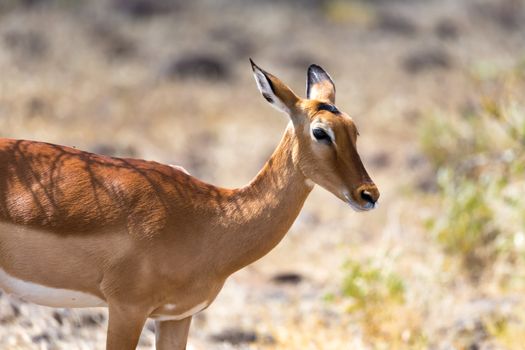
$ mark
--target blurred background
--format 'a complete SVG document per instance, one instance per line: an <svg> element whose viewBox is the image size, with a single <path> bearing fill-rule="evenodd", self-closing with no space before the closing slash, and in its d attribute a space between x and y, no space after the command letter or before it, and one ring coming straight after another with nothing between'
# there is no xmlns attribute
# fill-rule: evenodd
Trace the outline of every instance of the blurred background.
<svg viewBox="0 0 525 350"><path fill-rule="evenodd" d="M279 142L288 120L270 107L259 94L253 80L248 58L286 82L303 97L308 64L316 63L324 67L336 82L338 107L352 116L360 129L359 153L381 192L380 209L367 213L356 213L326 191L316 187L288 235L271 254L232 276L213 305L194 318L189 343L199 349L525 349L525 42L525 1L517 0L262 0L172 0L0 0L0 136L41 140L110 155L142 158L181 165L203 180L227 187L241 186L254 177ZM107 314L104 309L53 309L27 304L0 294L0 349L104 349ZM140 349L153 349L153 325L148 323L141 336Z"/></svg>

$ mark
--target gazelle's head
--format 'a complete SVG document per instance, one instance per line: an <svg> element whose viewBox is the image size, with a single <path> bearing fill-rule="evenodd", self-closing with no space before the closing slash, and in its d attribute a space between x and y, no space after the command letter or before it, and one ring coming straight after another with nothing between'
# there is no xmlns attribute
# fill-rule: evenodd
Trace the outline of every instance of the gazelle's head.
<svg viewBox="0 0 525 350"><path fill-rule="evenodd" d="M359 133L355 124L351 118L335 106L335 86L329 75L320 67L316 65L310 65L307 75L306 99L300 98L286 85L273 75L261 69L250 60L258 87L263 96L270 104L290 117L294 128L294 135L297 140L297 148L294 154L296 163L306 178L323 187L347 203L355 210L360 211L373 209L379 197L379 192L376 186L370 178L362 163L356 147L356 143Z"/></svg>

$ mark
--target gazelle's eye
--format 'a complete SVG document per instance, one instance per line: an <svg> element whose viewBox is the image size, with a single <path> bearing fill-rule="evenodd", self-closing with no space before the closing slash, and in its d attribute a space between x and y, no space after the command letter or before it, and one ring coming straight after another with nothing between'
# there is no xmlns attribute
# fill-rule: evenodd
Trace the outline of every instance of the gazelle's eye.
<svg viewBox="0 0 525 350"><path fill-rule="evenodd" d="M323 142L329 143L333 142L331 138L325 130L321 128L314 128L312 131L312 133L316 140Z"/></svg>

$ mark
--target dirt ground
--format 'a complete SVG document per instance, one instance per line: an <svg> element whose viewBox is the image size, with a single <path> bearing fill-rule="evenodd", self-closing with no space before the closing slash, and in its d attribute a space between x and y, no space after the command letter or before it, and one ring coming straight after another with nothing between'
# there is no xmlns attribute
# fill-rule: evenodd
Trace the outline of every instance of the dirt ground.
<svg viewBox="0 0 525 350"><path fill-rule="evenodd" d="M381 192L380 208L368 213L356 213L326 191L316 187L291 231L279 246L266 257L230 277L215 303L194 318L189 344L197 349L515 349L523 344L502 344L492 333L478 326L486 315L503 315L523 309L525 298L516 288L503 295L490 280L473 284L447 265L447 256L425 229L424 220L442 209L433 194L436 176L419 147L419 125L432 112L453 113L467 109L477 97L474 72L485 65L509 67L525 60L525 2L517 0L400 0L340 1L336 0L230 1L105 0L88 2L68 0L0 0L0 137L42 140L110 155L129 156L182 165L200 179L227 187L243 186L258 172L277 144L288 121L262 99L253 81L248 57L289 84L299 95L304 93L307 66L314 62L326 68L337 85L337 107L353 116L361 133L358 146L362 159ZM37 306L0 294L0 349L104 349L107 314L104 309L53 309ZM357 309L341 291L349 260L392 272L403 281L404 303ZM153 349L153 324L146 324L139 349Z"/></svg>

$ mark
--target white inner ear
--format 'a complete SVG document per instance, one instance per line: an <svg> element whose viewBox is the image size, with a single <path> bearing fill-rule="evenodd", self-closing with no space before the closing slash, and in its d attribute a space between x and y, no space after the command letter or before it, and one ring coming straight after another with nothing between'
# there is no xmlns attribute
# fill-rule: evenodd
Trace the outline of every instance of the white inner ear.
<svg viewBox="0 0 525 350"><path fill-rule="evenodd" d="M321 94L320 93L319 85L315 84L313 84L310 87L309 99L319 99Z"/></svg>
<svg viewBox="0 0 525 350"><path fill-rule="evenodd" d="M308 84L307 89L307 98L312 99L319 99L326 98L325 94L327 94L320 89L323 85L327 84L331 85L331 89L335 92L335 87L329 75L325 72L321 72L314 69L308 72L309 78L307 84Z"/></svg>
<svg viewBox="0 0 525 350"><path fill-rule="evenodd" d="M258 88L265 99L276 109L289 115L290 111L286 106L275 94L272 89L267 77L260 71L256 69L254 72L254 75Z"/></svg>
<svg viewBox="0 0 525 350"><path fill-rule="evenodd" d="M313 70L310 72L311 78L310 76L311 83L309 89L310 87L310 93L312 93L312 90L316 84L317 83L327 78L323 77L323 79L322 80L317 72L318 71Z"/></svg>

